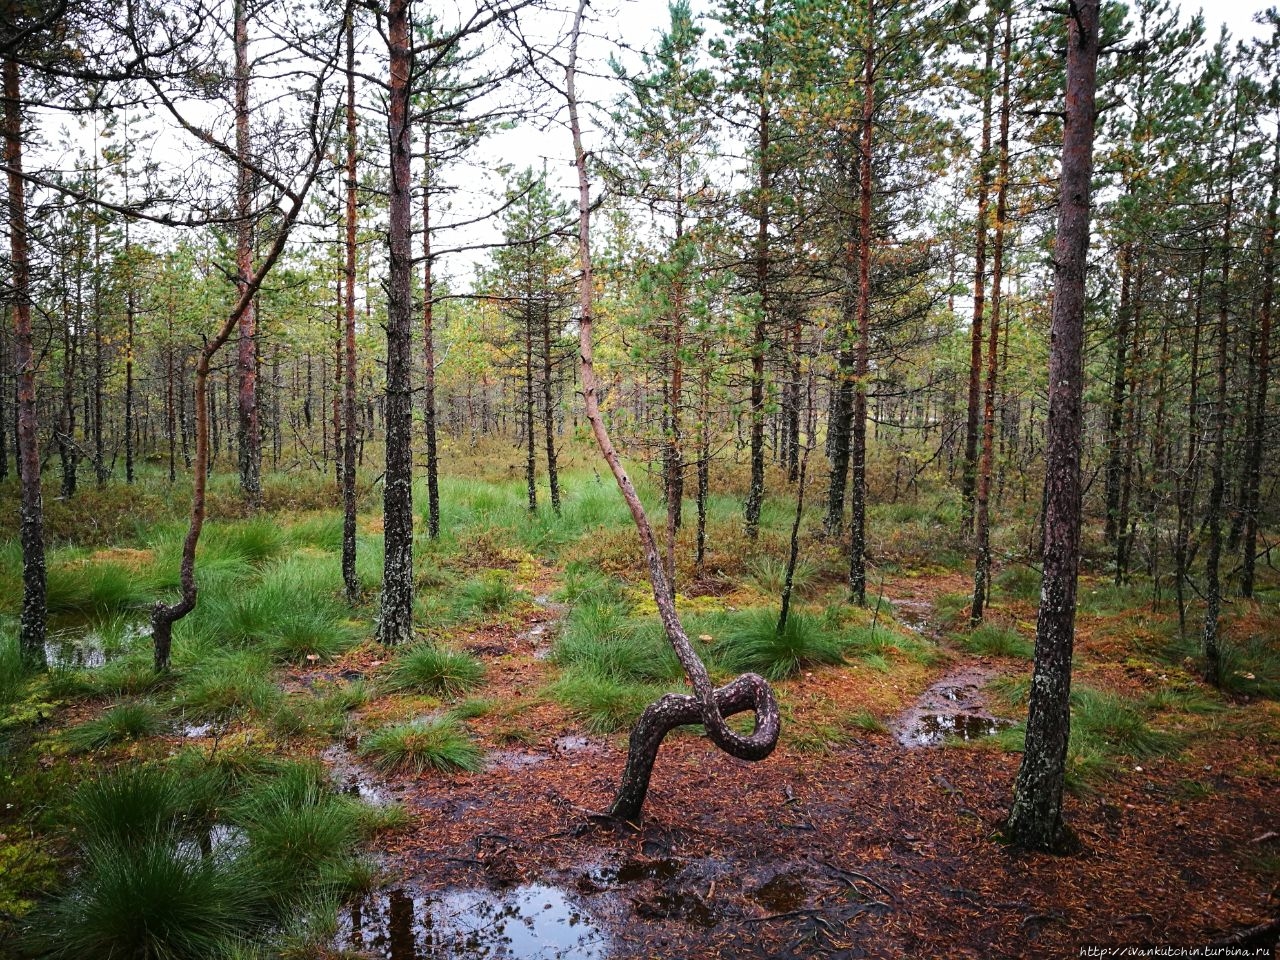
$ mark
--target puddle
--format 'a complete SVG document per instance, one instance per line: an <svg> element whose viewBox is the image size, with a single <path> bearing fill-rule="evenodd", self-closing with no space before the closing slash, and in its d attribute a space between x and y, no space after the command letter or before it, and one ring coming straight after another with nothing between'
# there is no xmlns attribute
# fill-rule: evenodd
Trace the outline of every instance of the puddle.
<svg viewBox="0 0 1280 960"><path fill-rule="evenodd" d="M199 837L180 841L178 847L182 852L207 858L214 857L230 857L242 852L248 843L248 837L244 830L234 825L215 823Z"/></svg>
<svg viewBox="0 0 1280 960"><path fill-rule="evenodd" d="M796 873L784 872L776 875L756 890L752 896L759 904L771 913L785 913L797 910L805 906L809 899L809 890Z"/></svg>
<svg viewBox="0 0 1280 960"><path fill-rule="evenodd" d="M715 927L726 915L713 899L714 886L729 872L723 862L712 859L688 861L669 856L652 858L630 858L617 865L609 865L593 868L579 879L579 888L585 893L602 893L633 885L642 887L635 894L627 893L638 916L667 920L676 920L704 928Z"/></svg>
<svg viewBox="0 0 1280 960"><path fill-rule="evenodd" d="M486 759L486 768L492 769L520 770L535 766L550 759L548 755L543 753L527 752L507 749L490 751Z"/></svg>
<svg viewBox="0 0 1280 960"><path fill-rule="evenodd" d="M600 960L609 956L609 938L597 922L557 887L541 884L527 884L502 892L457 889L428 894L396 889L361 900L346 911L339 934L339 945L390 960L427 960L433 958L455 960Z"/></svg>
<svg viewBox="0 0 1280 960"><path fill-rule="evenodd" d="M129 621L121 623L118 619L96 628L61 632L51 636L45 642L46 659L50 666L61 668L97 668L125 654L135 642L150 635L148 623L141 621Z"/></svg>
<svg viewBox="0 0 1280 960"><path fill-rule="evenodd" d="M667 920L677 920L707 929L714 927L723 919L722 914L696 893L685 891L677 891L661 894L649 900L638 902L636 906L636 913L641 916Z"/></svg>
<svg viewBox="0 0 1280 960"><path fill-rule="evenodd" d="M912 740L908 743L900 733L899 740L909 746L926 746L939 745L949 738L968 741L987 737L1011 725L1012 721L1004 719L972 714L925 714L918 717L912 732Z"/></svg>
<svg viewBox="0 0 1280 960"><path fill-rule="evenodd" d="M358 798L368 804L379 807L388 806L394 802L388 794L386 787L353 757L348 746L335 745L322 752L321 757L329 767L331 780L339 791ZM354 737L349 743L354 746Z"/></svg>
<svg viewBox="0 0 1280 960"><path fill-rule="evenodd" d="M929 601L911 598L900 598L892 601L893 614L896 620L904 626L916 633L926 633L932 625L931 620L934 613L933 605Z"/></svg>
<svg viewBox="0 0 1280 960"><path fill-rule="evenodd" d="M566 735L557 738L552 742L553 748L561 752L597 751L600 749L598 744L587 737L579 735Z"/></svg>
<svg viewBox="0 0 1280 960"><path fill-rule="evenodd" d="M910 748L939 746L949 737L967 740L988 736L1010 725L1012 721L994 717L987 711L982 689L996 673L995 669L983 667L969 667L954 672L928 688L913 706L900 715L893 726L899 743Z"/></svg>
<svg viewBox="0 0 1280 960"><path fill-rule="evenodd" d="M620 865L611 865L597 868L589 872L588 877L593 882L602 886L637 883L644 881L671 881L680 874L685 865L679 859L668 857L654 860L640 859L628 859Z"/></svg>
<svg viewBox="0 0 1280 960"><path fill-rule="evenodd" d="M185 738L203 738L214 735L218 732L217 726L211 722L206 723L184 724L180 727L180 733Z"/></svg>

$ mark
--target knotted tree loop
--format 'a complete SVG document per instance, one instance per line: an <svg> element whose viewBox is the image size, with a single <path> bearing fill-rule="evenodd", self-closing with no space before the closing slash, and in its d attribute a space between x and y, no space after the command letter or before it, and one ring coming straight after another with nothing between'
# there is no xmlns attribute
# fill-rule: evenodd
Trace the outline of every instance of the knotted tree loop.
<svg viewBox="0 0 1280 960"><path fill-rule="evenodd" d="M763 677L749 672L718 688L713 687L706 669L682 627L652 529L638 495L608 435L599 406L593 363L593 285L589 227L591 204L585 152L582 143L575 84L578 40L587 0L580 0L571 34L565 86L579 187L579 254L581 265L579 288L581 376L585 412L602 455L609 466L636 524L662 626L691 686L693 694L667 694L646 708L632 730L627 762L609 814L632 823L639 820L657 753L665 736L678 726L702 723L710 740L718 747L738 759L758 762L773 753L782 725L776 697ZM755 713L754 730L747 736L730 728L725 718L751 709Z"/></svg>

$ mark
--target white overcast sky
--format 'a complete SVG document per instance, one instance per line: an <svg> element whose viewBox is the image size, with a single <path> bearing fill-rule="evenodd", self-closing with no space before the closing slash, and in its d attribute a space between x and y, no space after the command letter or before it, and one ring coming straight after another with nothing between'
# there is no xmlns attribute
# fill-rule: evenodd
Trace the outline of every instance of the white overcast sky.
<svg viewBox="0 0 1280 960"><path fill-rule="evenodd" d="M481 168L507 164L516 169L545 166L552 181L572 197L571 143L561 109L558 123L529 123L491 137L482 147L479 168L459 169L452 178L461 189L452 212L442 219L467 218L490 207L491 197L502 193L502 178ZM633 66L637 62L634 53L616 45L617 39L629 48L651 48L670 20L666 0L600 0L589 8L595 19L582 43L581 59L585 74L579 78L580 97L589 102L612 104L621 88L607 76L606 60L611 53ZM1219 0L1204 8L1207 39L1212 43L1224 23L1236 39L1245 40L1263 35L1263 29L1253 22L1253 15L1267 5L1259 0ZM501 233L497 223L475 225L440 238L437 247L495 241ZM474 265L487 259L485 252L468 252L449 257L442 265L442 274L454 278L456 287L467 284ZM528 28L547 37L563 35L570 22L569 13L544 11L529 17ZM54 129L68 124L64 116L37 119L55 140ZM712 0L691 0L695 16L707 15L716 6ZM588 150L600 145L588 120L585 136ZM709 35L715 36L717 25L710 21L703 23ZM86 130L75 139L92 143L92 136ZM376 64L365 62L361 68L381 72ZM1197 8L1191 4L1184 4L1184 17ZM549 102L550 107L560 108L560 103Z"/></svg>

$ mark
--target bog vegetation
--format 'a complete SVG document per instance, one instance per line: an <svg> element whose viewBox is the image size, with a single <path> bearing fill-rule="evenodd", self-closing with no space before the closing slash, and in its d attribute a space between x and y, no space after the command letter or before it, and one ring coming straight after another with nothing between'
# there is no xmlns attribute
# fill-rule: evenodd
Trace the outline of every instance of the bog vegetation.
<svg viewBox="0 0 1280 960"><path fill-rule="evenodd" d="M967 676L988 735L938 738L937 765L962 755L1007 800L1022 752L1021 801L1043 756L1058 792L1036 828L991 810L978 856L1008 857L998 842L1070 852L1115 840L1071 828L1147 786L1223 820L1239 900L1200 906L1178 922L1205 941L1273 914L1280 855L1256 802L1280 785L1280 581L1272 545L1280 532L1272 324L1280 179L1280 22L1272 10L1244 43L1161 0L1073 4L1070 15L1026 2L672 2L645 54L571 29L543 3L486 1L456 23L413 0L370 5L13 3L1 22L8 241L0 362L0 952L35 957L205 958L341 956L354 933L342 910L394 880L448 801L422 802L569 737L597 744L612 781L662 705L692 709L679 728L760 763L665 774L727 810L716 775L766 784L776 763L799 782L846 762L869 774L917 744L905 731L951 678ZM491 156L511 128L570 125L580 188L576 205L551 170ZM1064 251L1073 174L1085 182L1074 361L1078 405L1063 399ZM1091 170L1073 170L1064 90L1100 46ZM636 830L649 776L629 807L576 766L571 791L596 790L590 811L565 800L556 816ZM1045 735L1032 671L1054 680L1063 718ZM1175 871L1180 845L1143 836L1123 849ZM783 734L750 756L735 751L762 734L775 699ZM622 462L601 460L606 422ZM720 689L700 692L691 657Z"/></svg>

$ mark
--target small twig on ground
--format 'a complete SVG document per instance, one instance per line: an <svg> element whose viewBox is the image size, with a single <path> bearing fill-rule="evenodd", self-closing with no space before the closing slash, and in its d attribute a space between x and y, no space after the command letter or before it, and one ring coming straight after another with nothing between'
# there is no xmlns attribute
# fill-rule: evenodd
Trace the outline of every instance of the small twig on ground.
<svg viewBox="0 0 1280 960"><path fill-rule="evenodd" d="M846 878L854 878L869 884L877 889L892 900L896 899L895 895L883 885L872 878L861 873L837 866L829 861L823 860L824 865L836 873Z"/></svg>

